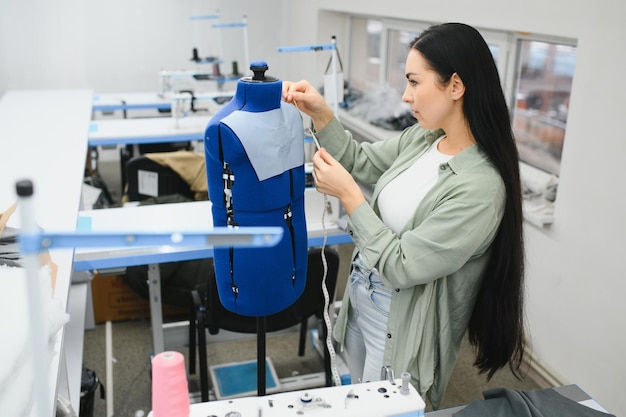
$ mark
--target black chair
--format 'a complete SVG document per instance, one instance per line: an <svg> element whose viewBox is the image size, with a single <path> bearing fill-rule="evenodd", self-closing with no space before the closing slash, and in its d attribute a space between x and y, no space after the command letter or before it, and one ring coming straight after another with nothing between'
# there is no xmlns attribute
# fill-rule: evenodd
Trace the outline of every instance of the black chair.
<svg viewBox="0 0 626 417"><path fill-rule="evenodd" d="M206 328L212 336L216 334L222 329L239 333L256 333L259 337L259 321L263 322L263 331L272 332L286 329L299 324L300 332L298 355L303 357L305 352L309 318L313 316L322 319L325 302L322 290L322 280L324 276L324 267L321 248L311 248L308 253L307 281L302 295L294 304L284 310L269 316L261 318L238 315L225 309L220 302L214 274L211 274L206 299L203 299L198 291L192 291L193 304L191 308L189 341L189 374L195 374L196 362L195 346L197 336L200 378L201 401L205 402L209 400L208 389L208 368L206 350ZM333 302L339 267L339 255L337 251L331 248L324 248L324 256L327 265L326 282L330 304ZM328 351L325 346L324 359L325 363L326 385L331 386L330 360ZM259 356L257 363L263 364L265 360L265 346L257 346L257 352ZM322 337L326 338L327 330L324 325ZM264 333L262 341L257 340L257 344L264 343ZM264 372L264 366L257 367Z"/></svg>
<svg viewBox="0 0 626 417"><path fill-rule="evenodd" d="M145 156L141 155L129 160L126 166L127 186L127 196L129 201L141 201L149 198L177 194L187 199L194 200L194 194L189 185L180 175L170 168L157 163ZM156 196L142 193L140 175L144 175L140 171L148 172L157 175L157 185Z"/></svg>
<svg viewBox="0 0 626 417"><path fill-rule="evenodd" d="M120 155L121 184L123 190L128 182L128 177L127 166L130 160L136 157L138 157L147 153L153 153L172 152L182 150L193 150L192 142L187 141L183 142L150 143L140 144L136 146L138 154L136 154L134 145L127 145L119 149Z"/></svg>
<svg viewBox="0 0 626 417"><path fill-rule="evenodd" d="M130 160L127 164L127 193L128 201L135 201L143 205L152 204L186 202L194 200L194 194L189 185L177 172L150 159L143 154ZM213 259L194 259L192 260L169 262L159 264L162 301L163 305L187 309L191 300L190 292L195 289L205 294L207 282L205 277L213 270ZM122 276L127 285L138 295L144 299L149 300L149 289L148 285L149 265L135 265L126 267L126 272ZM140 183L141 170L157 175L157 196L143 194Z"/></svg>

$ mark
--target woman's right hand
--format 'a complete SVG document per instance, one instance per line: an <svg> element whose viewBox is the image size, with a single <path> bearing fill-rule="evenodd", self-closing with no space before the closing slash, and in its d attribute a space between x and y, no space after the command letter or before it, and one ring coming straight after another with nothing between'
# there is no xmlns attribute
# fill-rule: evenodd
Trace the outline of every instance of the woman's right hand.
<svg viewBox="0 0 626 417"><path fill-rule="evenodd" d="M328 106L323 97L307 80L302 80L297 82L283 81L282 97L285 102L294 104L299 110L311 117L316 131L320 131L333 119L334 115L333 110Z"/></svg>
<svg viewBox="0 0 626 417"><path fill-rule="evenodd" d="M365 201L364 195L359 186L351 175L325 148L322 148L313 155L313 170L312 174L315 182L316 189L322 193L337 197L340 201L349 216L356 208Z"/></svg>

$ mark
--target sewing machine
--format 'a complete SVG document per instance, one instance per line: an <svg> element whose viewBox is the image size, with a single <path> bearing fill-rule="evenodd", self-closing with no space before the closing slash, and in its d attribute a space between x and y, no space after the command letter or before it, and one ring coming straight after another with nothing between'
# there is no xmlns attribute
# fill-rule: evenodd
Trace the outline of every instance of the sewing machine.
<svg viewBox="0 0 626 417"><path fill-rule="evenodd" d="M251 397L191 404L189 417L256 417L321 416L344 417L419 417L424 416L425 403L409 382L411 376L407 373L403 373L402 378L350 385L345 385L281 393L258 397ZM150 412L147 417L159 417Z"/></svg>

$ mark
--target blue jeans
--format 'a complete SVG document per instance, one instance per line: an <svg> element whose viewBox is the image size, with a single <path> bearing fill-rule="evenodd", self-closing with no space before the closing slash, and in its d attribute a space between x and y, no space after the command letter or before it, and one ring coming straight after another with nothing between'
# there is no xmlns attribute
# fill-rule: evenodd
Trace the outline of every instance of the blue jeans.
<svg viewBox="0 0 626 417"><path fill-rule="evenodd" d="M351 375L352 383L375 381L380 380L381 370L383 363L384 350L387 337L387 324L391 299L392 291L383 285L377 272L365 269L358 255L353 263L348 283L351 308L348 318L345 340L345 359Z"/></svg>

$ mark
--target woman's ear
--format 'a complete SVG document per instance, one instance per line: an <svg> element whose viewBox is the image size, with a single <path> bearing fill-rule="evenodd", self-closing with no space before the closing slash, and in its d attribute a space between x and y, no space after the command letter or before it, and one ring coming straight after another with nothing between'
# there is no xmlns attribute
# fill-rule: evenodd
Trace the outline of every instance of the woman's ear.
<svg viewBox="0 0 626 417"><path fill-rule="evenodd" d="M452 98L455 100L461 99L463 96L465 91L465 87L463 82L459 75L455 72L451 76L449 85L451 86L451 90Z"/></svg>

